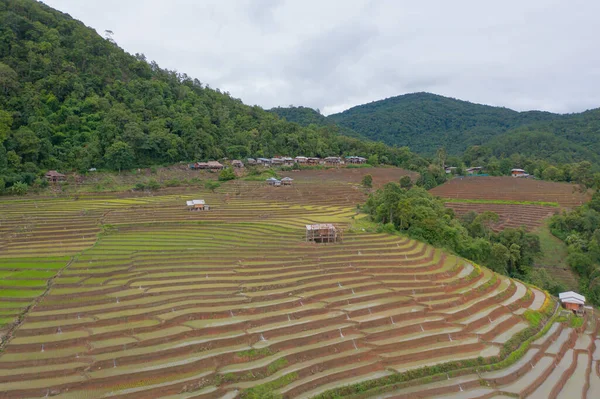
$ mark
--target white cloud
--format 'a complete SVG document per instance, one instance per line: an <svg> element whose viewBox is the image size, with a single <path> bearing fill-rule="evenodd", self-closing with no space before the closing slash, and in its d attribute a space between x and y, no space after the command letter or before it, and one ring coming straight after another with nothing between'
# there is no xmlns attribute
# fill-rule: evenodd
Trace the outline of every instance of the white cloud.
<svg viewBox="0 0 600 399"><path fill-rule="evenodd" d="M600 33L597 17L600 13L600 2L581 0L507 0L500 2L473 0L397 0L85 0L45 0L47 4L69 14L102 33L106 28L112 30L116 41L127 51L143 53L163 67L180 71L242 99L246 103L260 105L267 108L292 104L319 108L325 113L338 112L351 106L408 92L427 91L475 102L504 106L520 110L539 109L557 112L575 112L600 106L600 56L595 42Z"/></svg>

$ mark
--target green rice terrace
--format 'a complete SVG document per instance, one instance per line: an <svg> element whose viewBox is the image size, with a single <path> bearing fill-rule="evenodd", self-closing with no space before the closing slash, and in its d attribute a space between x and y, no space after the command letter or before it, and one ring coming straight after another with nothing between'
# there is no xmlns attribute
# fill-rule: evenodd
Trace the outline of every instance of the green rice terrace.
<svg viewBox="0 0 600 399"><path fill-rule="evenodd" d="M290 187L268 187L262 182L228 182L212 193L189 188L142 195L138 193L83 194L77 198L5 198L0 201L0 325L4 338L0 355L0 398L37 398L51 396L62 398L300 398L369 397L392 398L489 398L493 397L590 398L600 390L600 351L597 347L598 324L591 314L581 322L562 315L555 300L541 290L493 273L471 262L402 236L375 232L355 207L366 200L365 191L353 182L313 177L307 172ZM332 223L344 229L343 242L320 244L305 241L305 224ZM185 201L202 198L211 206L211 211L189 212Z"/></svg>

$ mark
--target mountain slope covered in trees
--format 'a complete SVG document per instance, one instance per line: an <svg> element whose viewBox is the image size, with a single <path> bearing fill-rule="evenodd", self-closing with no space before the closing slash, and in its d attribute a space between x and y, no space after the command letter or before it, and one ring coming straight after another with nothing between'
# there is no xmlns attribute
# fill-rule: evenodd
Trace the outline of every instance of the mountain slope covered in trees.
<svg viewBox="0 0 600 399"><path fill-rule="evenodd" d="M372 143L342 136L335 125L313 125L306 127L287 122L257 106L251 107L232 97L184 74L162 69L154 62L148 62L142 54L130 55L117 46L112 40L103 38L79 21L34 0L0 0L0 184L10 186L17 181L32 182L46 170L86 170L93 167L119 169L145 165L226 157L269 156L280 154L315 156L354 154L366 156L375 152L391 163L417 167L427 164L406 149L393 149L379 143Z"/></svg>
<svg viewBox="0 0 600 399"><path fill-rule="evenodd" d="M504 108L471 103L428 93L412 93L354 107L341 113L327 117L341 126L349 128L364 137L391 145L403 145L420 154L432 154L440 147L445 147L449 154L459 155L472 145L488 146L496 157L505 157L515 154L538 157L554 162L576 162L587 160L596 164L600 163L600 110L592 110L577 114L563 115L537 111L519 112Z"/></svg>

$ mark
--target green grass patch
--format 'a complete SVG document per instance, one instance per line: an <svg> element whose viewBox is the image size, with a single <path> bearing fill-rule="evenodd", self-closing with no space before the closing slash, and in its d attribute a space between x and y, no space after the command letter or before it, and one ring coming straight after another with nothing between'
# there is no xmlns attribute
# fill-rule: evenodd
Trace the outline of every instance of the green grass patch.
<svg viewBox="0 0 600 399"><path fill-rule="evenodd" d="M60 269L66 265L67 261L63 262L21 262L13 261L15 262L10 262L0 261L0 269L35 269L39 270L48 269Z"/></svg>
<svg viewBox="0 0 600 399"><path fill-rule="evenodd" d="M255 386L242 392L241 397L245 399L278 399L283 397L275 391L280 388L290 384L294 381L298 379L298 375L296 372L292 372L285 375L273 381Z"/></svg>
<svg viewBox="0 0 600 399"><path fill-rule="evenodd" d="M14 321L14 317L0 317L0 327L2 327L8 324L9 324Z"/></svg>
<svg viewBox="0 0 600 399"><path fill-rule="evenodd" d="M503 200L498 200L476 199L471 199L449 198L442 198L443 202L458 203L463 203L486 204L497 204L520 205L535 205L544 206L559 207L560 205L556 202L534 201L525 201Z"/></svg>
<svg viewBox="0 0 600 399"><path fill-rule="evenodd" d="M529 309L528 309L524 312L523 317L529 322L530 326L537 328L543 320L543 316L540 312Z"/></svg>
<svg viewBox="0 0 600 399"><path fill-rule="evenodd" d="M253 349L237 352L236 355L241 358L249 359L250 360L271 355L275 353L268 347L264 348L258 349Z"/></svg>
<svg viewBox="0 0 600 399"><path fill-rule="evenodd" d="M0 289L0 297L15 298L34 298L42 294L45 290L29 290L7 289Z"/></svg>
<svg viewBox="0 0 600 399"><path fill-rule="evenodd" d="M267 371L268 375L271 375L280 370L284 368L288 365L288 360L284 357L282 357L273 362L267 367Z"/></svg>
<svg viewBox="0 0 600 399"><path fill-rule="evenodd" d="M46 286L46 281L44 280L10 280L4 279L6 280L0 280L0 286L5 287L42 287Z"/></svg>
<svg viewBox="0 0 600 399"><path fill-rule="evenodd" d="M55 270L48 271L36 270L29 270L16 272L9 278L16 279L47 279L51 278L57 274Z"/></svg>
<svg viewBox="0 0 600 399"><path fill-rule="evenodd" d="M569 326L572 328L576 329L581 327L582 326L584 322L584 318L573 315L570 318L569 322Z"/></svg>

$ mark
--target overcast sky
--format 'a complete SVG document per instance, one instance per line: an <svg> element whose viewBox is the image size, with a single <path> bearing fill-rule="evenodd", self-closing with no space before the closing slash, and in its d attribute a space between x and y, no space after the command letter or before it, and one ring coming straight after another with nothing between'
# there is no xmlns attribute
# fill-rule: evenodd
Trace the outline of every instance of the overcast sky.
<svg viewBox="0 0 600 399"><path fill-rule="evenodd" d="M162 67L183 72L248 103L264 107L302 105L320 109L325 114L335 113L359 104L411 92L426 91L470 101L524 110L537 109L565 113L600 107L600 22L600 1L594 0L325 0L43 0L46 4L65 12L101 33L112 29L114 40L129 53L143 53Z"/></svg>

